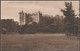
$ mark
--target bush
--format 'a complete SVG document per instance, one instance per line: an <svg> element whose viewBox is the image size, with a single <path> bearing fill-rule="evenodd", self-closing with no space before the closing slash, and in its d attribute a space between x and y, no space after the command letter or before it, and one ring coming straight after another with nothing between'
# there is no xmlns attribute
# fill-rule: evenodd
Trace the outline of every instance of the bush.
<svg viewBox="0 0 80 51"><path fill-rule="evenodd" d="M2 28L1 31L2 34L6 34L7 30L6 28Z"/></svg>
<svg viewBox="0 0 80 51"><path fill-rule="evenodd" d="M32 24L28 25L27 24L22 26L19 32L19 33L23 34L26 33L30 33L28 34L32 33L36 33L38 31L38 27L37 23L33 22Z"/></svg>

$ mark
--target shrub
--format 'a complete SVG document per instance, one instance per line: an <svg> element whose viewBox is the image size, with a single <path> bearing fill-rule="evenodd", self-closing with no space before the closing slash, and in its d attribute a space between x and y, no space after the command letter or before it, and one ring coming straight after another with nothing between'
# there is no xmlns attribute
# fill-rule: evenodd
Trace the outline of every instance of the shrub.
<svg viewBox="0 0 80 51"><path fill-rule="evenodd" d="M33 22L32 24L28 25L27 24L22 26L19 32L19 33L23 34L26 33L30 33L28 34L32 33L36 33L38 30L38 29L37 25L38 27L37 23Z"/></svg>

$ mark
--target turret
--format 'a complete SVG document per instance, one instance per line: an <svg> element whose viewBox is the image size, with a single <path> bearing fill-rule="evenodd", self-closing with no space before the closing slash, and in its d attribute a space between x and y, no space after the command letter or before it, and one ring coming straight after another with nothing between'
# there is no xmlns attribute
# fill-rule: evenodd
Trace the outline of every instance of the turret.
<svg viewBox="0 0 80 51"><path fill-rule="evenodd" d="M22 11L23 12L19 12L20 20L20 25L24 25L25 23L25 21L24 12Z"/></svg>

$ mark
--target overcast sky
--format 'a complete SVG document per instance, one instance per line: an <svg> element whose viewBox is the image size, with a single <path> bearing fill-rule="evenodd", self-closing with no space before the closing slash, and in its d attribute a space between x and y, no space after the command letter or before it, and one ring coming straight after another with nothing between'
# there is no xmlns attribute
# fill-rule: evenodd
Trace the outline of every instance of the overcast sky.
<svg viewBox="0 0 80 51"><path fill-rule="evenodd" d="M26 12L26 13L34 13L39 11L41 11L43 14L53 15L54 16L57 15L57 14L61 16L62 15L63 15L62 12L60 11L61 8L65 8L64 2L66 2L66 1L10 1L10 2L9 1L1 1L1 19L14 19L15 21L19 21L19 12L21 12L23 10L24 12ZM73 4L73 8L75 11L76 14L79 14L79 2L78 1L72 1L72 4ZM67 1L68 2L68 1Z"/></svg>

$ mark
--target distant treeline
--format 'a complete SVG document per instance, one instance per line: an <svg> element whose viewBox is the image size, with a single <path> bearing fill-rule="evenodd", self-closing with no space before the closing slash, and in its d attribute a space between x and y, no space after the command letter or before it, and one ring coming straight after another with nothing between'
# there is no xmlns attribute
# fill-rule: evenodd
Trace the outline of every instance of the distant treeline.
<svg viewBox="0 0 80 51"><path fill-rule="evenodd" d="M62 18L58 15L54 17L51 17L46 15L46 16L42 16L42 19L41 21L40 24L38 24L35 22L32 23L33 24L28 25L26 24L21 26L21 25L19 25L20 24L12 19L3 19L1 20L1 25L2 25L2 32L6 31L6 32L17 32L18 33L24 34L24 33L37 33L37 32L44 32L44 33L65 33L65 31L69 31L71 28L73 33L74 31L78 31L78 28L80 28L80 18L75 18L76 23L75 23L75 27L69 26L69 24L67 24L67 26L66 26L66 23L63 22L65 21L65 18ZM73 30L73 28L76 28ZM76 32L76 33L78 33ZM69 30L68 30L69 29Z"/></svg>
<svg viewBox="0 0 80 51"><path fill-rule="evenodd" d="M2 19L1 22L1 28L2 32L1 30L2 33L11 32L18 32L18 31L20 27L17 21L15 21L12 19Z"/></svg>

